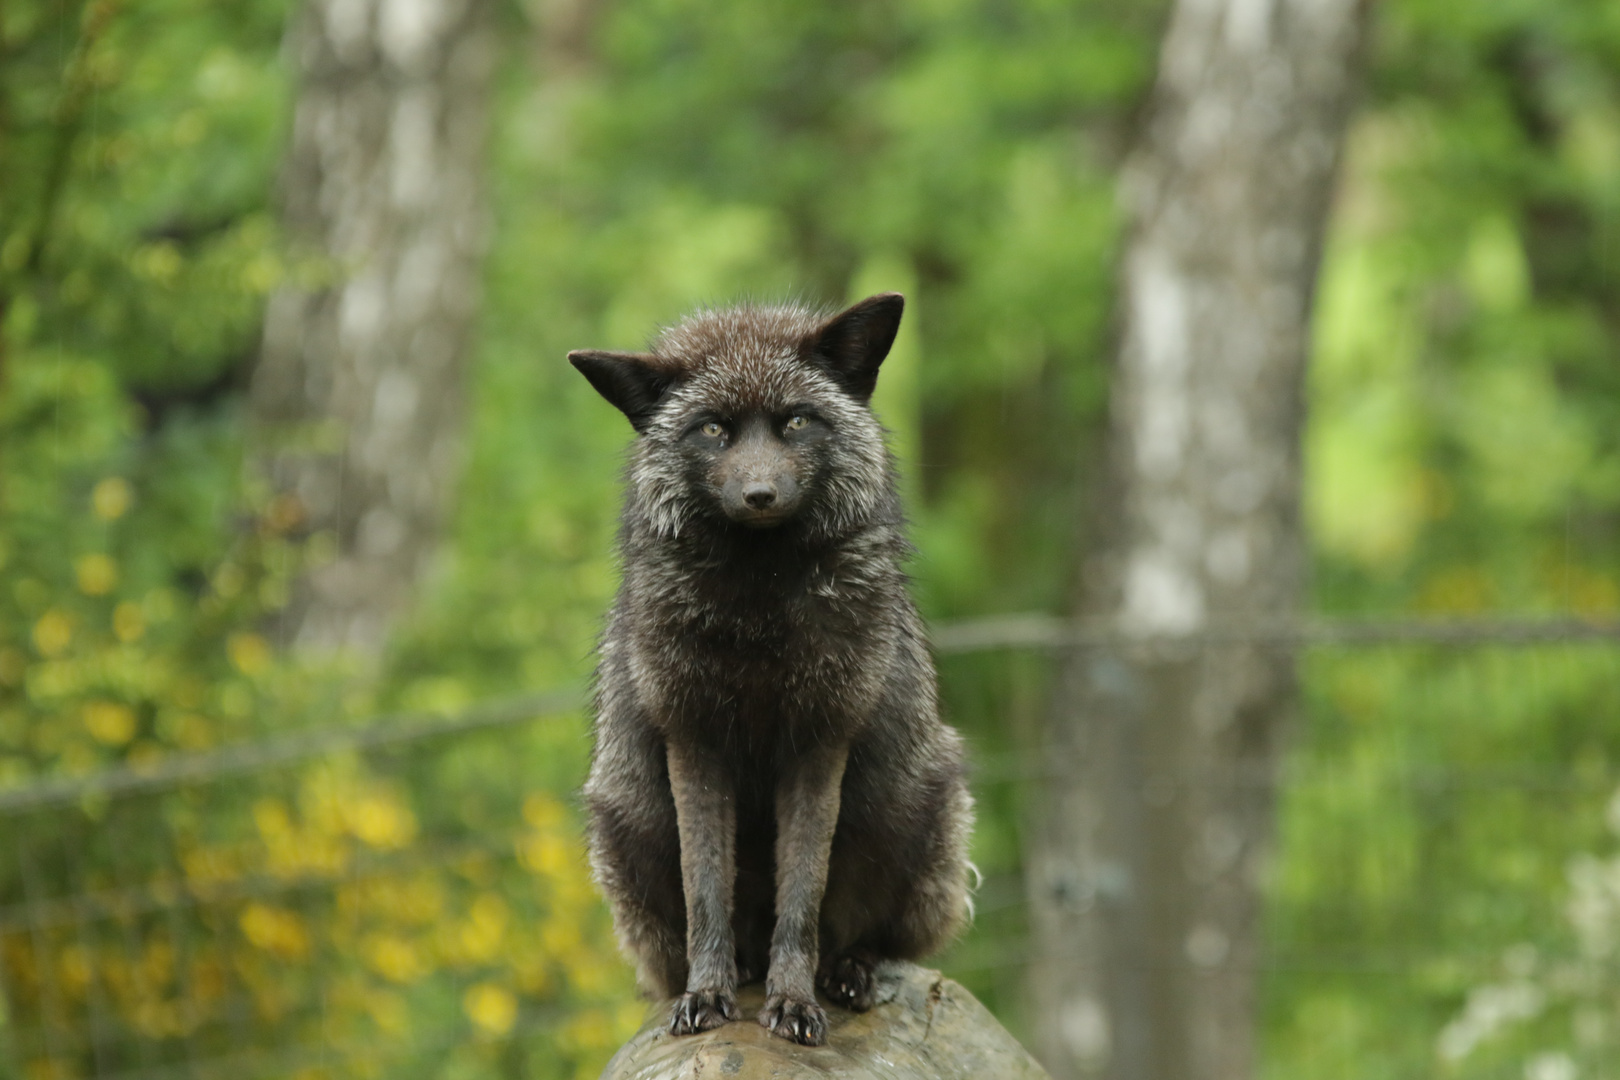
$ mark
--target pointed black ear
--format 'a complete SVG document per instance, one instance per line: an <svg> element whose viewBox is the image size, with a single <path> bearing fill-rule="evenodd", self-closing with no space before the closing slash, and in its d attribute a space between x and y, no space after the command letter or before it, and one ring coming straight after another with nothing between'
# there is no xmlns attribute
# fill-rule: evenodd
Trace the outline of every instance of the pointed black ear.
<svg viewBox="0 0 1620 1080"><path fill-rule="evenodd" d="M659 402L674 381L672 376L658 369L653 358L647 354L622 353L594 350L576 350L568 354L569 360L604 398L624 413L638 433L644 432Z"/></svg>
<svg viewBox="0 0 1620 1080"><path fill-rule="evenodd" d="M904 305L903 295L896 293L884 293L867 298L830 319L810 341L810 360L826 370L858 401L867 402L874 391L879 367L891 349L899 327Z"/></svg>

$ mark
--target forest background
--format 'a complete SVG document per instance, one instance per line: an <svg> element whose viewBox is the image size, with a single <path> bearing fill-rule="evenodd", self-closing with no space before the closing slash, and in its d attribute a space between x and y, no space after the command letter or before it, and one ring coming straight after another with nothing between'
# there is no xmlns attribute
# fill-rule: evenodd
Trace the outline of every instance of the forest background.
<svg viewBox="0 0 1620 1080"><path fill-rule="evenodd" d="M0 774L5 789L410 711L451 711L517 692L581 687L611 591L618 470L630 431L562 359L570 347L632 348L695 304L790 294L832 303L889 288L908 294L908 320L875 401L904 464L914 522L916 595L929 619L1067 609L1077 533L1107 404L1119 168L1152 81L1164 10L1122 0L893 0L858 5L535 0L498 7L486 255L453 512L414 609L373 662L285 652L267 628L301 570L333 555L248 468L250 378L275 290L341 272L290 244L278 225L277 179L296 91L282 0L11 1L0 10ZM0 1067L25 1078L194 1074L590 1077L643 1016L584 868L575 798L589 746L578 709L383 755L351 752L212 784L9 813L0 842ZM1332 614L1620 613L1620 10L1596 0L1389 0L1374 10L1362 101L1352 122L1318 291L1306 448L1311 610ZM1620 1033L1619 660L1612 649L1565 646L1529 652L1400 650L1306 658L1304 717L1291 736L1270 898L1260 1042L1267 1077L1611 1076ZM974 929L942 962L1020 1033L1027 1027L1021 861L1029 737L1047 708L1047 660L999 652L942 659L944 701L979 761L976 860L988 877Z"/></svg>

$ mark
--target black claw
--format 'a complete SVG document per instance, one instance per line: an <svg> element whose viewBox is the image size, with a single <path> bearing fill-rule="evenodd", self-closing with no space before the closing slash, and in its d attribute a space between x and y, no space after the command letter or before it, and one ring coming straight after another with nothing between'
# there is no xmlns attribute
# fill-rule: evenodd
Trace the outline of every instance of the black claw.
<svg viewBox="0 0 1620 1080"><path fill-rule="evenodd" d="M845 953L825 961L819 980L823 992L835 1003L856 1012L864 1012L872 1007L875 982L872 963L864 954Z"/></svg>
<svg viewBox="0 0 1620 1080"><path fill-rule="evenodd" d="M689 1035L716 1028L728 1021L737 1019L738 1011L734 999L730 993L723 991L688 991L677 1000L671 1013L668 1029L672 1035Z"/></svg>
<svg viewBox="0 0 1620 1080"><path fill-rule="evenodd" d="M827 1022L825 1012L815 1003L788 998L784 995L772 995L767 999L765 1007L759 1015L759 1022L774 1034L801 1044L813 1046L821 1045L826 1042Z"/></svg>

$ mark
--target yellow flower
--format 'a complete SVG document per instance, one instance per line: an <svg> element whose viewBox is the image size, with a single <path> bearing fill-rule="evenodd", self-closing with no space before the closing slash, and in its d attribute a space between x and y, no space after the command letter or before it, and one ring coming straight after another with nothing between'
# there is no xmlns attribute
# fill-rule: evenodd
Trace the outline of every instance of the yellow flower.
<svg viewBox="0 0 1620 1080"><path fill-rule="evenodd" d="M508 908L498 895L486 893L479 896L472 905L467 922L461 927L459 937L462 951L472 960L486 962L494 958L500 950L504 938L508 920Z"/></svg>
<svg viewBox="0 0 1620 1080"><path fill-rule="evenodd" d="M120 477L108 477L98 482L91 491L91 505L96 516L106 521L115 520L127 512L133 501L133 495L131 487L127 481Z"/></svg>
<svg viewBox="0 0 1620 1080"><path fill-rule="evenodd" d="M140 606L132 602L126 601L116 605L112 618L114 632L120 641L128 643L138 640L144 635L146 627L145 617Z"/></svg>
<svg viewBox="0 0 1620 1080"><path fill-rule="evenodd" d="M76 562L76 573L80 590L89 596L100 596L111 592L118 582L118 572L116 564L108 555L98 553L81 557Z"/></svg>
<svg viewBox="0 0 1620 1080"><path fill-rule="evenodd" d="M403 847L410 843L416 832L416 822L409 809L394 799L385 796L372 795L362 798L348 813L348 823L355 836L373 848L395 849Z"/></svg>
<svg viewBox="0 0 1620 1080"><path fill-rule="evenodd" d="M469 988L463 996L463 1008L467 1015L482 1032L490 1036L498 1037L507 1034L513 1027L517 1018L518 1004L516 998L509 990L491 983L479 983Z"/></svg>
<svg viewBox="0 0 1620 1080"><path fill-rule="evenodd" d="M301 919L296 913L255 902L249 905L240 917L239 924L250 943L283 959L300 959L308 955L310 948L310 939Z"/></svg>
<svg viewBox="0 0 1620 1080"><path fill-rule="evenodd" d="M367 963L380 974L396 982L404 983L414 981L427 973L428 965L414 944L402 938L390 935L374 935L364 945L364 956Z"/></svg>
<svg viewBox="0 0 1620 1080"><path fill-rule="evenodd" d="M561 838L554 835L542 834L520 838L517 843L518 859L527 870L553 879L561 878L566 874L573 856L571 846Z"/></svg>
<svg viewBox="0 0 1620 1080"><path fill-rule="evenodd" d="M71 945L64 949L57 958L58 974L61 983L70 995L81 998L94 979L94 969L91 957L82 945Z"/></svg>
<svg viewBox="0 0 1620 1080"><path fill-rule="evenodd" d="M233 666L243 674L252 677L263 672L269 666L271 659L270 647L263 637L255 633L243 632L230 635L227 641L227 654Z"/></svg>
<svg viewBox="0 0 1620 1080"><path fill-rule="evenodd" d="M252 809L252 815L257 829L261 837L268 842L283 841L292 835L294 827L287 807L281 801L271 798L262 798L255 803Z"/></svg>
<svg viewBox="0 0 1620 1080"><path fill-rule="evenodd" d="M57 609L50 609L36 622L32 633L35 644L41 654L48 657L58 656L66 650L71 642L73 631L71 619L67 614Z"/></svg>
<svg viewBox="0 0 1620 1080"><path fill-rule="evenodd" d="M529 794L525 799L522 810L525 820L537 829L545 829L554 828L562 824L566 816L566 812L560 800L549 793L537 791Z"/></svg>
<svg viewBox="0 0 1620 1080"><path fill-rule="evenodd" d="M137 721L134 711L124 704L104 701L93 701L85 705L84 716L85 726L96 740L108 745L121 746L129 742L135 734Z"/></svg>

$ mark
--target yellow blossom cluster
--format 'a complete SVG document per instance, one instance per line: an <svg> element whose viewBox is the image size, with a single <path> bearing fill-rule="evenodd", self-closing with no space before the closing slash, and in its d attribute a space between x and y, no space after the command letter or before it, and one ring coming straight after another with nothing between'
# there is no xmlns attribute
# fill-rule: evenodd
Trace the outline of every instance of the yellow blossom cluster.
<svg viewBox="0 0 1620 1080"><path fill-rule="evenodd" d="M110 1018L131 1042L184 1045L193 1058L227 1053L242 1038L244 1005L249 1009L248 1039L271 1058L301 1047L346 1065L331 1075L361 1075L386 1066L386 1056L433 1052L433 1032L467 1055L495 1054L512 1038L540 1048L555 1075L591 1077L643 1018L625 967L613 949L608 923L589 879L575 814L556 794L528 792L504 837L426 836L403 786L372 774L353 758L332 758L305 769L290 793L260 795L240 809L246 827L230 828L230 797L220 794L222 820L207 815L206 799L178 794L170 813L187 819L183 804L206 812L175 833L180 874L125 892L96 926L0 931L0 962L20 1029L52 1026L54 1049L32 1061L36 1075L87 1076L95 1040L105 1040Z"/></svg>
<svg viewBox="0 0 1620 1080"><path fill-rule="evenodd" d="M643 1015L583 858L577 815L562 796L579 778L531 749L500 759L545 765L531 789L495 792L436 767L457 748L441 742L403 765L341 755L132 795L99 796L0 817L0 985L5 991L4 1033L18 1074L37 1080L241 1065L252 1076L350 1077L391 1074L408 1058L457 1076L508 1075L513 1053L532 1077L592 1076ZM115 771L141 772L297 730L351 724L376 713L389 688L332 662L331 670L279 654L268 626L301 570L335 550L295 496L189 487L124 452L145 421L107 364L68 352L16 351L0 401L0 432L6 443L0 522L0 792ZM194 259L157 239L133 254L128 267L159 294L189 278ZM387 700L436 711L468 704L478 691L437 672ZM269 245L258 224L239 229L243 257ZM474 794L486 802L475 815L460 806ZM218 448L188 449L195 465Z"/></svg>

